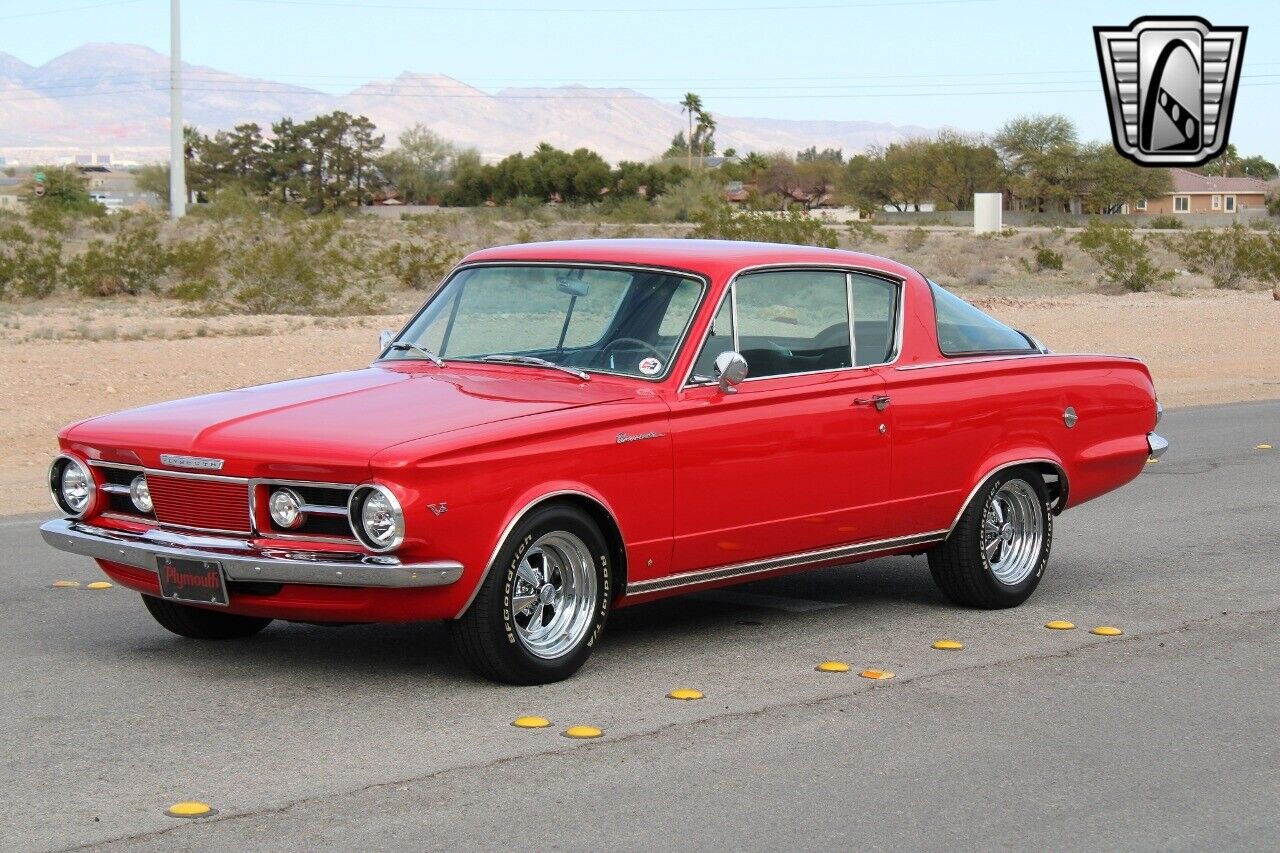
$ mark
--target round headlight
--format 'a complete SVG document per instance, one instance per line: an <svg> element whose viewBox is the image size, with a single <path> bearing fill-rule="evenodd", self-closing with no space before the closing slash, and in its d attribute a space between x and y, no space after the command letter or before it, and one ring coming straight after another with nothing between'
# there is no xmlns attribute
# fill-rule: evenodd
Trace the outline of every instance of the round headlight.
<svg viewBox="0 0 1280 853"><path fill-rule="evenodd" d="M151 513L154 507L145 475L140 474L132 480L129 489L130 498L135 508L140 512L146 514Z"/></svg>
<svg viewBox="0 0 1280 853"><path fill-rule="evenodd" d="M403 512L398 501L392 493L384 487L375 485L358 488L352 495L351 518L353 531L364 544L375 551L387 551L398 547L403 541L405 528Z"/></svg>
<svg viewBox="0 0 1280 853"><path fill-rule="evenodd" d="M300 526L304 519L301 509L303 504L301 497L295 492L289 489L278 489L271 494L268 505L271 517L274 523L280 527L287 529L292 529Z"/></svg>
<svg viewBox="0 0 1280 853"><path fill-rule="evenodd" d="M94 480L88 468L78 460L69 456L59 456L54 462L50 472L50 486L55 502L64 513L76 517L83 516L88 511L93 500L95 489Z"/></svg>

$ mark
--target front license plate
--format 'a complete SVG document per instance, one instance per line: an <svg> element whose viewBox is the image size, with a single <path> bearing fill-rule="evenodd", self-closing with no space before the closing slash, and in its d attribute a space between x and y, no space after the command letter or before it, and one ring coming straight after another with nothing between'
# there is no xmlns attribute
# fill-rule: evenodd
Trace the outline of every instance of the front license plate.
<svg viewBox="0 0 1280 853"><path fill-rule="evenodd" d="M227 606L228 598L224 578L220 564L215 561L192 560L159 556L157 562L160 590L164 599Z"/></svg>

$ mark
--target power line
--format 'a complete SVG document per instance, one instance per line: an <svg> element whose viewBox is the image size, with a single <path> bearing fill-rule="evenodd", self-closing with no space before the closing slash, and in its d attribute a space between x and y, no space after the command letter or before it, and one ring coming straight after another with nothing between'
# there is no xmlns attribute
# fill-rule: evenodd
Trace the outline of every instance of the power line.
<svg viewBox="0 0 1280 853"><path fill-rule="evenodd" d="M874 98L904 98L935 97L960 98L970 96L1069 94L1099 93L1097 86L1088 88L955 91L808 93L725 95L717 96L717 100L828 100ZM388 93L366 92L363 97L383 97L437 99L481 99L539 101L562 101L566 100L611 102L620 100L661 101L661 99L642 94L620 95L585 95L563 94L541 95L490 95L484 92L435 94L427 93ZM0 102L21 100L50 99L164 92L165 86L157 84L151 87L61 94L0 97ZM266 89L203 87L187 86L184 91L195 93L211 93L285 95L298 94L286 91ZM1280 85L1280 81L1242 83L1241 88L1266 87Z"/></svg>
<svg viewBox="0 0 1280 853"><path fill-rule="evenodd" d="M72 7L65 7L54 9L43 9L38 11L9 15L0 16L0 20L9 20L27 18L51 14L91 10L112 7L135 4L144 0L115 0L115 2L110 2Z"/></svg>
<svg viewBox="0 0 1280 853"><path fill-rule="evenodd" d="M236 2L267 5L299 6L342 9L431 12L461 13L466 12L528 13L611 14L690 13L729 13L795 11L823 11L925 6L969 5L996 2L1001 0L875 0L859 3L816 3L739 6L680 6L649 8L613 8L594 6L528 8L507 6L397 4L370 4L332 0L236 0Z"/></svg>

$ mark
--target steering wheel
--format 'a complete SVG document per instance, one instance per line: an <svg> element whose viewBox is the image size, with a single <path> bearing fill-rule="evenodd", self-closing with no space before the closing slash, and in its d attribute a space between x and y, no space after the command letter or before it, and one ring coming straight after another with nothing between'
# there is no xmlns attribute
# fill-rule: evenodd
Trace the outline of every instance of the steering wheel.
<svg viewBox="0 0 1280 853"><path fill-rule="evenodd" d="M651 352L660 362L665 360L665 355L654 346L642 340L629 337L620 337L611 341L601 348L600 355L602 358L612 349L623 343L628 343L636 345ZM610 360L610 367L614 366Z"/></svg>

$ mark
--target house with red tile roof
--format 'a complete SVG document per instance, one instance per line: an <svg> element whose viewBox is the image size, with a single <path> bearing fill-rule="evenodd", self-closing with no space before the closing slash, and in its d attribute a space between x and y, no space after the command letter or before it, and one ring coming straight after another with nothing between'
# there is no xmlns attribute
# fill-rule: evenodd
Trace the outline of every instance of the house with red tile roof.
<svg viewBox="0 0 1280 853"><path fill-rule="evenodd" d="M1231 214L1247 210L1265 209L1268 187L1266 181L1250 177L1224 177L1202 174L1182 169L1171 169L1172 185L1171 191L1157 198L1140 200L1132 208L1133 213L1141 214L1222 213Z"/></svg>

